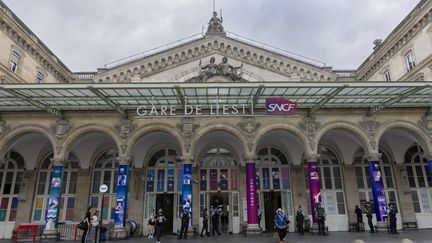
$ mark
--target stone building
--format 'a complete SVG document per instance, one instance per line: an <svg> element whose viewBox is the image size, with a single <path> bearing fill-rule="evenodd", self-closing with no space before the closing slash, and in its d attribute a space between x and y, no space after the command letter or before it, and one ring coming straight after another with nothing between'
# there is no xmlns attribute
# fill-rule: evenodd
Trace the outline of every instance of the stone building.
<svg viewBox="0 0 432 243"><path fill-rule="evenodd" d="M81 220L88 206L102 209L103 219L107 222L126 215L120 208L127 201L127 218L139 223L139 233L147 234L148 218L152 209L163 208L168 219L166 230L175 233L179 226L178 218L185 202L192 204L192 227L201 228L201 211L205 208L218 210L224 223L221 231L235 233L271 230L275 209L282 208L292 218L298 205L303 205L306 214L312 218L316 203L321 201L328 214L327 223L330 231L346 231L355 220L354 207L372 200L378 208L376 217L381 223L386 203L394 203L398 211L398 227L432 228L432 179L432 83L424 80L432 80L432 1L421 1L384 41L376 40L374 51L357 70L341 71L312 60L246 39L225 31L222 20L215 14L210 20L207 32L154 52L146 53L109 64L93 73L84 73L70 71L4 3L0 0L0 157L4 158L0 164L0 237L9 238L14 227L19 224L45 224L45 235L56 235L57 227L50 224L57 221L72 225ZM125 197L120 197L118 191L124 179L128 189ZM125 231L121 222L112 231L121 235ZM257 219L257 205L264 215L259 227ZM98 188L103 184L109 186L104 198ZM378 164L377 174L370 175L376 160ZM272 97L280 100L271 107L269 103ZM61 185L61 195L52 193ZM191 198L184 197L186 190L190 190ZM296 107L294 115L289 110Z"/></svg>

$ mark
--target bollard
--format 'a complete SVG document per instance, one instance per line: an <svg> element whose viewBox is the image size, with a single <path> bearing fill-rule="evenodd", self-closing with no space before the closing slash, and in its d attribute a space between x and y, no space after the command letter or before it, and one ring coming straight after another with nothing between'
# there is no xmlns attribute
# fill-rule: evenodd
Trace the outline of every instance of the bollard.
<svg viewBox="0 0 432 243"><path fill-rule="evenodd" d="M358 239L353 242L354 243L366 243L362 240Z"/></svg>
<svg viewBox="0 0 432 243"><path fill-rule="evenodd" d="M403 239L399 242L404 243L413 243L413 241L409 239Z"/></svg>

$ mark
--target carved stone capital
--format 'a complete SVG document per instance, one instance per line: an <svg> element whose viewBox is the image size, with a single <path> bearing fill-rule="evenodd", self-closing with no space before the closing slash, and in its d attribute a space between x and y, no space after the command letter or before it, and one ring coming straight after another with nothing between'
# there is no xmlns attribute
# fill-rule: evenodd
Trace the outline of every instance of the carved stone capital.
<svg viewBox="0 0 432 243"><path fill-rule="evenodd" d="M51 164L52 162L53 166L64 166L65 162L65 159L63 158L57 158L55 157L51 159Z"/></svg>
<svg viewBox="0 0 432 243"><path fill-rule="evenodd" d="M194 124L194 119L192 118L183 118L180 124L177 125L177 129L186 137L191 137L193 134L200 126L196 124Z"/></svg>
<svg viewBox="0 0 432 243"><path fill-rule="evenodd" d="M120 156L116 158L118 161L120 165L129 165L130 163L133 159L133 157L131 156Z"/></svg>
<svg viewBox="0 0 432 243"><path fill-rule="evenodd" d="M253 117L245 117L241 120L243 121L237 124L237 125L240 129L248 134L251 134L257 131L261 125L260 123L256 122L255 118Z"/></svg>
<svg viewBox="0 0 432 243"><path fill-rule="evenodd" d="M368 162L369 161L379 161L381 159L382 155L382 154L378 152L373 152L375 153L371 153L367 155Z"/></svg>
<svg viewBox="0 0 432 243"><path fill-rule="evenodd" d="M181 155L181 159L183 163L193 163L194 159L195 161L195 156L190 154L187 154L182 156Z"/></svg>
<svg viewBox="0 0 432 243"><path fill-rule="evenodd" d="M418 122L418 124L426 130L428 131L428 133L432 135L432 114L428 114L430 115L426 115L421 118Z"/></svg>
<svg viewBox="0 0 432 243"><path fill-rule="evenodd" d="M301 128L308 138L310 147L312 150L315 146L314 138L316 134L316 133L321 125L321 123L317 121L316 120L315 118L311 117L305 117L303 120L298 123L298 127Z"/></svg>
<svg viewBox="0 0 432 243"><path fill-rule="evenodd" d="M119 124L115 125L114 126L116 130L116 131L120 136L123 139L127 139L130 134L135 130L137 126L136 124L132 124L132 121L127 119L122 119Z"/></svg>
<svg viewBox="0 0 432 243"><path fill-rule="evenodd" d="M320 157L320 155L318 154L307 154L306 156L307 162L317 162Z"/></svg>

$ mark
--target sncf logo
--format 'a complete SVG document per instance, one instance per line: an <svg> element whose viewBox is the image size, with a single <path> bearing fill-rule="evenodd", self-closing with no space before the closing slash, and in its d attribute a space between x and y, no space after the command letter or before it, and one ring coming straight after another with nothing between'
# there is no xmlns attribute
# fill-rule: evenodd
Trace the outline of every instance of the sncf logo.
<svg viewBox="0 0 432 243"><path fill-rule="evenodd" d="M266 114L271 115L289 115L294 114L297 108L297 104L288 99L280 98L267 98L266 101Z"/></svg>

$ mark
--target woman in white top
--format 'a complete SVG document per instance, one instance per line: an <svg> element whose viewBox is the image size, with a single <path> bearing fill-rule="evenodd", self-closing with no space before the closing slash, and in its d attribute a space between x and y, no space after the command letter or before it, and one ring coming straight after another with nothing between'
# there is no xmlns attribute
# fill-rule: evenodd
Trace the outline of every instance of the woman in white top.
<svg viewBox="0 0 432 243"><path fill-rule="evenodd" d="M99 225L99 219L100 221L99 216L99 211L96 211L91 219L91 223L92 227L95 227Z"/></svg>
<svg viewBox="0 0 432 243"><path fill-rule="evenodd" d="M153 238L153 237L155 230L155 222L156 224L155 215L154 209L152 209L150 215L149 214L148 227L149 233L148 238Z"/></svg>

